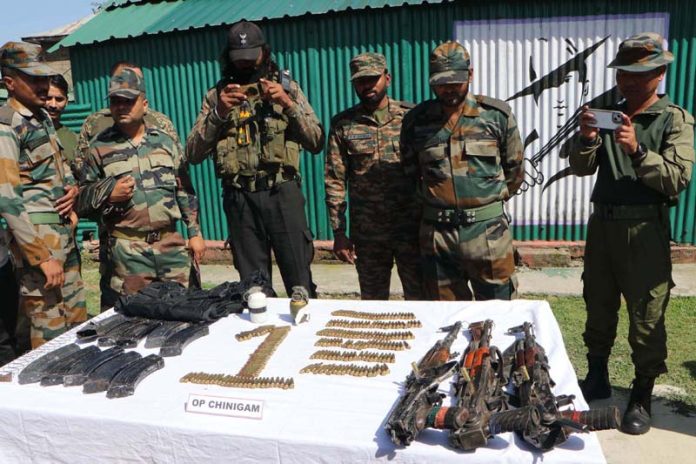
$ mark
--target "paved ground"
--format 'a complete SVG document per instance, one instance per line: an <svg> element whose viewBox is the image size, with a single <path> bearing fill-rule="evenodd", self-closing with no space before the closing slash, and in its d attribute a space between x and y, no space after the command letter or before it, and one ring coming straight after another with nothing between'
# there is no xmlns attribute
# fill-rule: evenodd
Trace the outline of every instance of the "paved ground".
<svg viewBox="0 0 696 464"><path fill-rule="evenodd" d="M648 434L641 436L630 436L617 431L606 431L597 433L609 464L676 463L696 462L696 418L675 414L670 407L660 401L654 401L653 406L654 426ZM569 268L547 268L539 270L521 269L518 274L521 297L527 294L547 294L582 295L581 268L571 267ZM358 295L358 281L354 267L340 264L316 264L312 266L314 280L317 284L320 295ZM674 264L673 277L676 284L672 294L683 296L696 296L696 264ZM232 266L218 265L203 265L202 276L204 282L214 284L229 280L238 280L238 275ZM624 389L614 389L614 394L611 399L595 402L592 406L616 405L623 409L627 401L628 390ZM391 291L393 297L402 297L402 289L398 277L393 272ZM281 294L282 281L276 267L272 278L276 288Z"/></svg>

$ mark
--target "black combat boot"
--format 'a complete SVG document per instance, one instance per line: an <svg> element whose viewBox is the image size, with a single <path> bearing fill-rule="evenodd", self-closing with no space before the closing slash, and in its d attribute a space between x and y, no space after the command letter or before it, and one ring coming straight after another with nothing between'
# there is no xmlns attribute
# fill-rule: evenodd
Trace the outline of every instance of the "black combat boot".
<svg viewBox="0 0 696 464"><path fill-rule="evenodd" d="M624 433L635 435L639 435L647 433L651 427L651 396L655 381L655 377L646 377L637 375L633 382L629 403L622 420L621 429Z"/></svg>
<svg viewBox="0 0 696 464"><path fill-rule="evenodd" d="M608 357L593 356L587 355L588 363L588 373L584 381L580 382L581 390L586 401L589 402L598 399L605 399L611 397L611 386L609 381L608 366Z"/></svg>

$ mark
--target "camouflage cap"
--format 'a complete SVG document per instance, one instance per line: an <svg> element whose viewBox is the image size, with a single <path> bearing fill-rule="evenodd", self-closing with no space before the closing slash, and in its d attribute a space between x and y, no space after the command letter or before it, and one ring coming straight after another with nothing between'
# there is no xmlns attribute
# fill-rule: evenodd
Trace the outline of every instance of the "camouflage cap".
<svg viewBox="0 0 696 464"><path fill-rule="evenodd" d="M645 72L670 63L674 60L673 54L664 48L664 40L662 36L653 32L643 32L630 37L622 42L615 58L608 66L608 67L630 72Z"/></svg>
<svg viewBox="0 0 696 464"><path fill-rule="evenodd" d="M16 69L26 74L34 76L52 76L59 73L43 62L41 58L42 49L39 45L23 42L7 42L0 50L0 66Z"/></svg>
<svg viewBox="0 0 696 464"><path fill-rule="evenodd" d="M363 77L368 77L381 76L384 72L386 68L386 60L383 54L369 52L360 54L354 57L350 62L351 80L354 80Z"/></svg>
<svg viewBox="0 0 696 464"><path fill-rule="evenodd" d="M461 84L469 82L470 56L465 47L457 42L447 41L434 49L430 56L429 65L430 85L455 84Z"/></svg>
<svg viewBox="0 0 696 464"><path fill-rule="evenodd" d="M124 67L116 74L110 80L108 96L117 96L129 99L135 99L140 95L145 93L145 86L143 78L132 69L133 68Z"/></svg>

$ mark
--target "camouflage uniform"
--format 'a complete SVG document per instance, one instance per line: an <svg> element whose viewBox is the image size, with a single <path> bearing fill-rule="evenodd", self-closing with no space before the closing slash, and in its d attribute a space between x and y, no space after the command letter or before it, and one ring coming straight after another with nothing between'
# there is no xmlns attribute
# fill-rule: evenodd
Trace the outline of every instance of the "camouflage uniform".
<svg viewBox="0 0 696 464"><path fill-rule="evenodd" d="M68 219L60 217L54 206L55 201L64 195L64 185L74 185L75 181L61 153L55 131L50 118L44 109L35 115L12 97L0 109L0 204L0 210L8 224L18 248L20 293L20 308L31 320L31 345L37 347L86 319L85 292L79 269L79 252L74 240L73 232ZM10 42L2 48L1 64L35 76L55 74L51 68L38 62L40 47L30 44ZM62 288L44 289L45 277L38 266L52 257L63 263L65 281Z"/></svg>
<svg viewBox="0 0 696 464"><path fill-rule="evenodd" d="M89 153L90 143L96 135L113 126L114 122L109 108L104 108L92 114L86 118L81 128L77 143L75 158L72 167L78 179L84 162ZM114 293L110 286L111 275L108 265L108 234L99 221L99 238L100 290L101 298L100 305L102 311L110 309L114 304L118 294ZM149 108L144 118L145 124L149 127L154 127L162 131L172 138L179 145L180 141L178 134L171 120L164 114ZM191 194L196 194L190 182L187 186Z"/></svg>
<svg viewBox="0 0 696 464"><path fill-rule="evenodd" d="M426 296L433 299L472 299L472 293L468 286L470 280L475 299L510 299L515 293L514 263L511 232L503 210L503 202L518 190L523 178L523 147L515 119L508 105L501 101L468 93L458 120L451 126L439 100L430 100L422 103L408 113L404 119L401 137L403 163L406 173L419 177L424 206L420 234L420 240ZM469 54L459 43L448 42L434 49L430 59L430 85L468 82Z"/></svg>
<svg viewBox="0 0 696 464"><path fill-rule="evenodd" d="M190 260L185 247L185 240L176 230L176 222L182 218L187 225L189 237L199 235L197 199L182 187L186 175L186 168L179 145L163 131L146 125L144 137L136 147L115 125L104 130L91 141L89 152L82 169L81 194L91 198L98 195L99 181L106 178L118 179L128 174L135 179L135 188L132 198L125 204L113 205L106 201L98 208L109 236L109 242L107 262L110 270L110 288L121 295L135 293L153 281L175 281L187 286ZM136 90L144 93L144 85L141 78L131 69L126 68L111 79L110 95L119 95L126 90Z"/></svg>
<svg viewBox="0 0 696 464"><path fill-rule="evenodd" d="M203 162L212 153L217 173L223 184L223 205L227 219L234 264L242 279L260 269L271 274L271 249L274 254L288 295L292 294L292 286L304 286L314 298L316 287L312 281L310 265L314 254L312 236L306 221L299 169L301 147L315 154L323 149L324 135L323 128L297 82L293 81L269 59L247 81L237 80L231 77L235 72L229 54L248 53L258 57L265 42L259 27L242 20L230 28L230 44L223 56L228 62L223 70L224 78L206 94L198 117L187 139L186 153L188 161L195 164ZM217 113L218 92L229 83L243 84L248 100L232 109L224 120ZM293 103L289 108L285 109L279 104L261 98L261 84L257 81L262 77L281 84Z"/></svg>
<svg viewBox="0 0 696 464"><path fill-rule="evenodd" d="M350 184L350 239L354 244L357 257L356 267L359 279L362 299L388 299L392 265L395 260L406 299L417 300L422 298L422 277L420 273L420 254L418 246L418 226L420 219L420 210L413 178L405 175L402 168L399 141L402 119L413 104L388 99L387 107L372 113L360 104L334 116L331 123L325 170L326 201L334 236L346 233L346 187ZM356 56L351 62L352 79L367 76L380 76L385 72L386 64L383 55L368 53Z"/></svg>
<svg viewBox="0 0 696 464"><path fill-rule="evenodd" d="M616 335L621 294L625 298L629 315L629 342L637 375L655 377L667 371L665 361L667 354L664 316L673 283L671 277L669 206L674 204L678 194L689 185L694 157L694 118L684 109L671 102L667 96L661 96L657 102L631 119L643 152L632 158L624 153L614 139L614 131L603 130L595 141L585 141L578 132L563 148L574 173L579 176L598 174L591 199L595 209L589 218L583 276L587 317L584 339L590 356L609 357ZM653 67L638 62L631 66L615 66L623 70L627 68L642 72L667 64L653 59ZM627 42L658 43L661 51L662 38L635 36ZM624 104L617 104L608 109L626 112Z"/></svg>

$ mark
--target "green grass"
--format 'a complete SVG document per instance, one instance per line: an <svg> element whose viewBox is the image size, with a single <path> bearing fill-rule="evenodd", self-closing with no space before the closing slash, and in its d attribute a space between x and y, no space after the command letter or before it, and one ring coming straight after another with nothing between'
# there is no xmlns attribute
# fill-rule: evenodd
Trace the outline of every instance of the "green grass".
<svg viewBox="0 0 696 464"><path fill-rule="evenodd" d="M693 330L696 325L696 297L672 297L666 315L666 321L668 340L668 357L667 361L668 373L658 377L657 384L668 385L682 389L684 394L674 394L668 398L677 411L687 414L696 414L696 339ZM549 302L561 329L568 354L578 377L583 379L587 371L586 352L582 338L585 320L584 300L580 297L561 296L525 295L525 298L544 299ZM634 370L630 355L631 350L627 340L628 328L628 317L625 306L622 305L617 336L609 363L610 381L614 387L628 388L634 376Z"/></svg>

